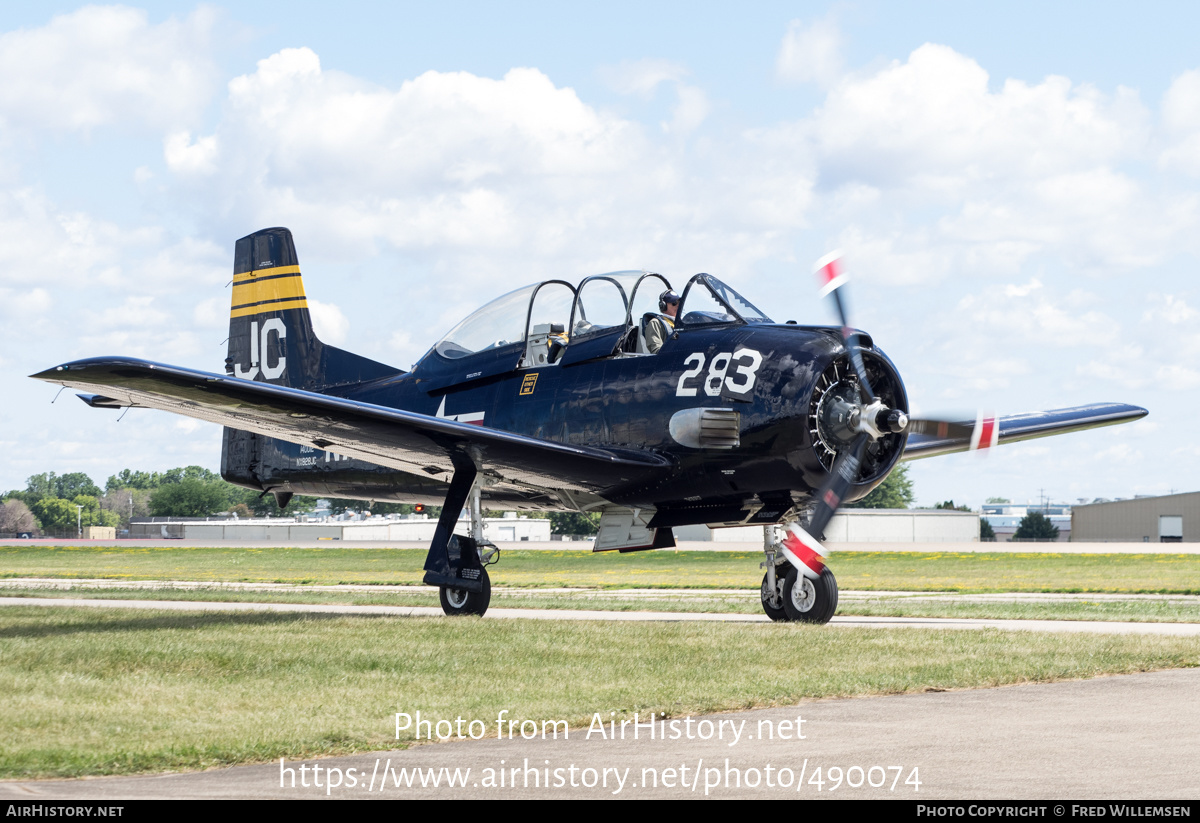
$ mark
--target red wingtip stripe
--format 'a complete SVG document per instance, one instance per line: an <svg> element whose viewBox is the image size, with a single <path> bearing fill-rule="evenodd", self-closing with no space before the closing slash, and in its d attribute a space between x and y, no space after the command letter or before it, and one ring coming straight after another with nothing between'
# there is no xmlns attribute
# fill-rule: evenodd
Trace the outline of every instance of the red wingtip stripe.
<svg viewBox="0 0 1200 823"><path fill-rule="evenodd" d="M996 417L992 415L985 415L981 413L972 432L970 450L986 449L996 446L998 442L999 430Z"/></svg>

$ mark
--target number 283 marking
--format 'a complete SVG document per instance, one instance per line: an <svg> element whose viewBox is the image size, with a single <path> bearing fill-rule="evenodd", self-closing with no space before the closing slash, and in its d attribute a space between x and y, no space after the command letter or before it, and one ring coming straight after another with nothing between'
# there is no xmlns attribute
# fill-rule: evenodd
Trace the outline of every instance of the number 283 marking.
<svg viewBox="0 0 1200 823"><path fill-rule="evenodd" d="M756 373L762 362L762 355L756 350L741 348L732 353L722 352L713 356L702 385L705 393L710 396L720 396L724 387L737 394L749 394L756 381ZM688 386L686 382L700 376L704 369L707 357L702 353L697 352L690 355L684 361L685 366L692 366L682 373L677 384L677 397L692 397L697 395L698 389L696 385ZM730 373L730 367L734 367L734 372Z"/></svg>

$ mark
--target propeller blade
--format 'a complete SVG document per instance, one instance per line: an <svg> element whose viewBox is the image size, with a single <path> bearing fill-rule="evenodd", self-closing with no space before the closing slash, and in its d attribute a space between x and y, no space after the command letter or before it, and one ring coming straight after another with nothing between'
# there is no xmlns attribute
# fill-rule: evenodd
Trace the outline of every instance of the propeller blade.
<svg viewBox="0 0 1200 823"><path fill-rule="evenodd" d="M841 501L857 477L863 454L870 436L865 433L860 433L849 448L839 453L829 477L817 497L816 507L806 530L795 523L788 525L788 534L782 542L785 558L802 574L813 579L818 578L825 567L824 558L828 557L828 552L814 535L821 535L840 505Z"/></svg>
<svg viewBox="0 0 1200 823"><path fill-rule="evenodd" d="M999 427L996 417L993 413L980 411L973 422L943 420L927 418L910 418L907 428L908 434L919 434L952 444L957 443L968 443L970 450L980 450L994 447L998 443Z"/></svg>
<svg viewBox="0 0 1200 823"><path fill-rule="evenodd" d="M828 557L828 550L818 541L796 523L791 523L787 529L787 534L782 543L785 558L802 574L812 579L818 578L825 567L824 559Z"/></svg>
<svg viewBox="0 0 1200 823"><path fill-rule="evenodd" d="M819 293L823 297L832 295L841 325L841 333L865 398L868 402L876 398L869 382L861 356L856 333L851 327L841 290L848 280L848 275L843 268L841 251L834 251L820 258L814 266L820 287Z"/></svg>
<svg viewBox="0 0 1200 823"><path fill-rule="evenodd" d="M833 469L817 497L816 506L810 519L807 531L814 536L823 537L825 528L836 512L849 489L857 478L862 459L869 437L867 433L861 432L856 437L850 447L840 452L833 465Z"/></svg>

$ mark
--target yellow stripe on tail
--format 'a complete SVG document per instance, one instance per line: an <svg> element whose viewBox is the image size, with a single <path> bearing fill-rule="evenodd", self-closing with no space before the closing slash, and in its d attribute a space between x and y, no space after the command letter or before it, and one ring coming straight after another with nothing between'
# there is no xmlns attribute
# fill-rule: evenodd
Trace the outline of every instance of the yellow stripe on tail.
<svg viewBox="0 0 1200 823"><path fill-rule="evenodd" d="M264 313L308 307L298 264L261 269L235 275L230 319Z"/></svg>

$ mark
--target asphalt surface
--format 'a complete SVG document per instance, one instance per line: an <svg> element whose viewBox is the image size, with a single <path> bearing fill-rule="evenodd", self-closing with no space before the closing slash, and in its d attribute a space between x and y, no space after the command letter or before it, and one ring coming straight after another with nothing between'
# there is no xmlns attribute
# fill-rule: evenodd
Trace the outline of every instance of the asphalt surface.
<svg viewBox="0 0 1200 823"><path fill-rule="evenodd" d="M538 726L536 739L495 739L497 718L463 718L486 738L419 745L407 750L160 776L0 782L0 799L22 801L223 798L354 799L461 798L751 798L969 800L1195 799L1200 791L1200 669L1184 669L1061 683L852 699L810 701L791 707L679 719L651 740L645 717L634 741L632 726L601 736L597 725L542 739L543 718L505 718ZM457 769L456 787L446 785Z"/></svg>

